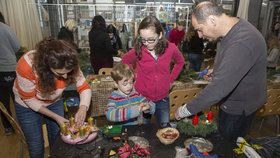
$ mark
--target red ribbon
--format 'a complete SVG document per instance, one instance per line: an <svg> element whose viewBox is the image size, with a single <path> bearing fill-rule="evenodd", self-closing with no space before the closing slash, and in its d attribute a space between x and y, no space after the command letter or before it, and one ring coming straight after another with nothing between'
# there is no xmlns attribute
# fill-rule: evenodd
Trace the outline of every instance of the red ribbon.
<svg viewBox="0 0 280 158"><path fill-rule="evenodd" d="M135 153L136 154L141 157L148 156L152 153L150 153L150 148L141 148L139 144L135 144L133 148L130 147L129 144L126 143L126 144L118 149L118 153L120 157L121 158L128 158L130 155Z"/></svg>
<svg viewBox="0 0 280 158"><path fill-rule="evenodd" d="M132 152L136 154L141 157L149 156L151 153L150 152L150 148L141 148L139 144L135 144L133 148L132 147Z"/></svg>

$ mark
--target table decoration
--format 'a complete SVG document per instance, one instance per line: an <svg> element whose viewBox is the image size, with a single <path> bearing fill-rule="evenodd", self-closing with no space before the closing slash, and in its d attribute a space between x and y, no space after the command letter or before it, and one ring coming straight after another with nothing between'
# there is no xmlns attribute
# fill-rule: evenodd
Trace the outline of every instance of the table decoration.
<svg viewBox="0 0 280 158"><path fill-rule="evenodd" d="M207 135L212 133L217 130L217 125L212 112L211 111L206 114L203 114L199 116L197 115L193 116L193 118L192 119L188 118L183 119L178 122L177 127L177 128L180 132L190 136L200 136L204 137Z"/></svg>
<svg viewBox="0 0 280 158"><path fill-rule="evenodd" d="M164 128L159 130L158 131L156 134L157 137L159 138L160 142L166 145L171 144L177 139L178 139L179 135L179 131L175 128L167 127L168 128Z"/></svg>
<svg viewBox="0 0 280 158"><path fill-rule="evenodd" d="M116 152L113 150L110 151L110 154L115 154L108 157L112 158L150 158L151 153L150 151L150 147L149 145L141 146L138 141L134 141L140 138L132 138L135 140L133 141L129 140L130 141L125 141L123 145L116 151L118 152ZM145 139L144 137L143 139ZM146 139L145 141L147 141Z"/></svg>
<svg viewBox="0 0 280 158"><path fill-rule="evenodd" d="M210 141L203 138L195 137L191 138L190 138L184 141L184 145L186 148L190 148L190 144L192 144L196 147L198 151L202 153L207 152L211 152L213 148L213 144Z"/></svg>
<svg viewBox="0 0 280 158"><path fill-rule="evenodd" d="M110 126L105 126L100 129L102 133L103 133L105 137L110 138L116 137L120 137L122 132L122 125L108 125Z"/></svg>
<svg viewBox="0 0 280 158"><path fill-rule="evenodd" d="M98 129L93 123L93 118L88 118L88 122L84 122L84 123L82 126L78 127L76 126L75 121L73 117L72 116L69 120L69 123L64 123L60 125L60 131L61 137L63 141L69 144L82 144L87 143L91 141L97 137L97 133Z"/></svg>

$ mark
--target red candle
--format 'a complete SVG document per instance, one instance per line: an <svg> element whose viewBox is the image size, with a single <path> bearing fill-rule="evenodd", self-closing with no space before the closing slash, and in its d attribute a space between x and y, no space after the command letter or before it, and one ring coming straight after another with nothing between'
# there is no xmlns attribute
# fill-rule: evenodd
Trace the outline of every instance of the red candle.
<svg viewBox="0 0 280 158"><path fill-rule="evenodd" d="M213 113L210 111L207 115L207 119L208 121L212 121L213 119Z"/></svg>
<svg viewBox="0 0 280 158"><path fill-rule="evenodd" d="M193 125L197 125L198 123L198 116L196 114L193 118L192 123Z"/></svg>

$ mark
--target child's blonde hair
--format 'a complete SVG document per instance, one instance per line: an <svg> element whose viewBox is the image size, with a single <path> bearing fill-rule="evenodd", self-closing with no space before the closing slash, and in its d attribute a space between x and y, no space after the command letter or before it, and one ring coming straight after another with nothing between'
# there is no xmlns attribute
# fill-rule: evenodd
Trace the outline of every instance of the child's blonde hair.
<svg viewBox="0 0 280 158"><path fill-rule="evenodd" d="M131 79L129 78L133 78L134 75L133 72L127 64L123 64L121 63L116 65L115 65L112 70L111 72L111 76L116 83L117 83L124 78Z"/></svg>
<svg viewBox="0 0 280 158"><path fill-rule="evenodd" d="M77 25L76 21L72 19L68 19L65 23L65 28L66 28L71 31L74 31L77 26Z"/></svg>

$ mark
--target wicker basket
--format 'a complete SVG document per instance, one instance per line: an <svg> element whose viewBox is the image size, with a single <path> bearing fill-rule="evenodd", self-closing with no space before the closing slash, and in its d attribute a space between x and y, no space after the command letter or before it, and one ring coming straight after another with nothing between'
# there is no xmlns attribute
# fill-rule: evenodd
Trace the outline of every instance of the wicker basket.
<svg viewBox="0 0 280 158"><path fill-rule="evenodd" d="M91 108L91 116L100 116L105 115L105 112L107 108L108 100L108 99L111 94L113 90L113 88L100 88L96 90L94 90L92 91Z"/></svg>
<svg viewBox="0 0 280 158"><path fill-rule="evenodd" d="M175 128L167 127L168 128L164 128L159 130L158 131L156 134L157 137L159 138L160 142L166 145L171 144L177 139L178 139L179 135L179 131ZM175 138L171 139L164 138L163 139L162 134L166 132L167 130L171 130L177 134L177 136Z"/></svg>
<svg viewBox="0 0 280 158"><path fill-rule="evenodd" d="M105 115L105 110L106 112L108 102L108 98L111 94L114 89L114 82L110 81L104 82L106 81L101 81L103 82L96 83L91 86L92 91L91 108L91 116L100 116Z"/></svg>

